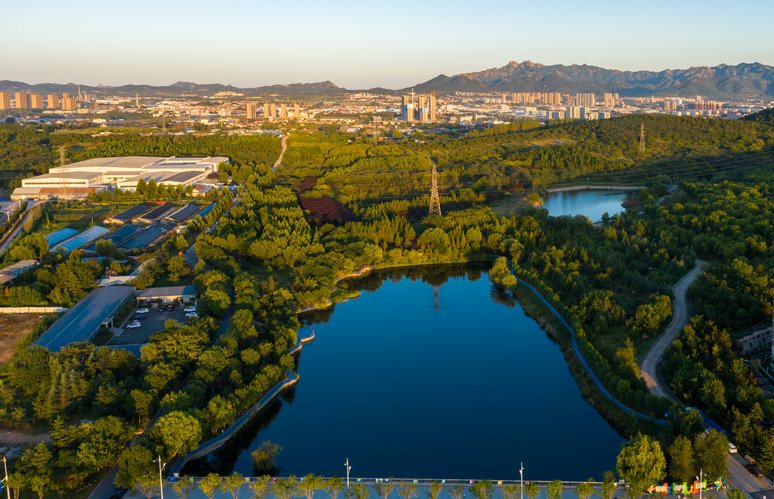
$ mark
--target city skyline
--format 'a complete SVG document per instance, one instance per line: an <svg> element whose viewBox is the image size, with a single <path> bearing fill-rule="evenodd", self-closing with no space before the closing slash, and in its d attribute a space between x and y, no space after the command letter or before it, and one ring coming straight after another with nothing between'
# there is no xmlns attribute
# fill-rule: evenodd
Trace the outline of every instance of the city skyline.
<svg viewBox="0 0 774 499"><path fill-rule="evenodd" d="M10 26L0 34L0 42L22 48L6 54L0 79L38 83L73 83L116 86L126 84L168 85L178 81L231 84L242 88L266 85L331 81L344 88L404 88L442 74L451 75L498 67L510 61L530 60L544 64L583 64L626 71L680 69L696 66L748 63L774 64L774 47L768 42L766 21L774 12L774 5L746 0L737 4L739 12L755 12L754 16L725 27L728 36L705 36L702 28L717 25L720 2L653 2L644 10L600 0L583 9L571 8L571 2L560 1L551 12L572 12L572 22L558 22L536 3L485 2L472 11L461 3L426 2L416 5L402 0L387 7L364 7L349 1L320 5L303 0L288 4L255 5L232 1L221 2L216 9L202 2L157 4L139 0L129 9L82 0L70 3L67 9L46 0L50 7L39 10L34 33L28 27ZM396 21L400 13L407 12L427 20L420 31ZM25 7L17 3L6 8L10 18L22 17Z"/></svg>

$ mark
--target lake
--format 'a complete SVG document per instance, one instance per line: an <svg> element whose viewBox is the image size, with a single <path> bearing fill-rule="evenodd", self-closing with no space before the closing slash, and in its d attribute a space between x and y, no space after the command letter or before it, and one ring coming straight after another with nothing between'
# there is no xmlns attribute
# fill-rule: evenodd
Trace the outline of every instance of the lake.
<svg viewBox="0 0 774 499"><path fill-rule="evenodd" d="M203 476L210 471L229 475L233 470L252 477L251 452L268 439L284 448L276 460L279 475L345 475L344 463L348 457L354 477L451 478L518 479L520 462L524 462L526 480L570 480L601 479L604 471L614 469L622 438L583 397L558 346L512 297L497 294L488 280L485 267L444 267L378 273L339 285L364 290L360 297L304 319L316 329L315 342L304 346L298 361L299 383L251 423L226 448L187 465L183 474Z"/></svg>
<svg viewBox="0 0 774 499"><path fill-rule="evenodd" d="M604 190L580 190L576 191L551 193L546 195L543 207L547 209L551 216L574 215L585 215L593 222L599 222L606 211L611 216L623 212L622 203L626 200L628 192Z"/></svg>

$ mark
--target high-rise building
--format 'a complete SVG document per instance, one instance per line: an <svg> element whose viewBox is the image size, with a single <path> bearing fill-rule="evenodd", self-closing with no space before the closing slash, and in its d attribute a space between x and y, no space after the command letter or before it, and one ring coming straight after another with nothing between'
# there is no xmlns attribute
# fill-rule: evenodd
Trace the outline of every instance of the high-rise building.
<svg viewBox="0 0 774 499"><path fill-rule="evenodd" d="M269 118L270 114L270 105L269 103L265 103L263 106L263 117L265 118Z"/></svg>
<svg viewBox="0 0 774 499"><path fill-rule="evenodd" d="M436 105L436 98L434 92L428 95L429 118L430 122L435 122L437 114Z"/></svg>
<svg viewBox="0 0 774 499"><path fill-rule="evenodd" d="M410 122L414 122L414 109L413 94L407 94L403 96L402 105L402 116L405 121Z"/></svg>
<svg viewBox="0 0 774 499"><path fill-rule="evenodd" d="M276 118L277 114L277 108L275 103L270 103L269 106L269 115L272 119Z"/></svg>
<svg viewBox="0 0 774 499"><path fill-rule="evenodd" d="M615 107L615 100L614 94L610 93L605 93L604 96L604 107L611 107L609 108Z"/></svg>
<svg viewBox="0 0 774 499"><path fill-rule="evenodd" d="M282 118L287 118L287 105L284 103L283 102L280 106L280 112L279 117Z"/></svg>
<svg viewBox="0 0 774 499"><path fill-rule="evenodd" d="M11 108L11 94L8 92L0 92L0 110L12 109Z"/></svg>
<svg viewBox="0 0 774 499"><path fill-rule="evenodd" d="M30 94L29 97L30 108L33 109L43 109L43 99L42 95L38 94Z"/></svg>
<svg viewBox="0 0 774 499"><path fill-rule="evenodd" d="M29 94L24 92L17 92L15 95L16 109L29 109Z"/></svg>
<svg viewBox="0 0 774 499"><path fill-rule="evenodd" d="M246 105L246 118L250 120L252 120L256 119L256 107L255 103L249 101Z"/></svg>
<svg viewBox="0 0 774 499"><path fill-rule="evenodd" d="M569 106L566 108L566 112L565 114L566 118L573 119L580 119L580 107L576 106Z"/></svg>
<svg viewBox="0 0 774 499"><path fill-rule="evenodd" d="M62 98L63 99L70 98L71 96L71 94L69 93L63 93Z"/></svg>
<svg viewBox="0 0 774 499"><path fill-rule="evenodd" d="M77 109L77 99L73 97L69 97L61 99L61 104L62 110L67 111L73 111Z"/></svg>
<svg viewBox="0 0 774 499"><path fill-rule="evenodd" d="M295 120L300 118L300 107L298 103L294 103L293 106L293 112Z"/></svg>
<svg viewBox="0 0 774 499"><path fill-rule="evenodd" d="M60 106L60 102L59 97L55 94L48 94L47 99L48 109L58 109Z"/></svg>

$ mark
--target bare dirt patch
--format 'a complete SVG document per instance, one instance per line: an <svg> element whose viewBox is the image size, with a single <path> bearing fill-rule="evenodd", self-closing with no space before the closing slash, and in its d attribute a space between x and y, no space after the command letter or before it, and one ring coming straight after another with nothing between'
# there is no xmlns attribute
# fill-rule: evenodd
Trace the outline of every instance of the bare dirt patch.
<svg viewBox="0 0 774 499"><path fill-rule="evenodd" d="M0 314L0 364L8 361L16 353L16 345L29 334L40 321L43 315L33 314Z"/></svg>

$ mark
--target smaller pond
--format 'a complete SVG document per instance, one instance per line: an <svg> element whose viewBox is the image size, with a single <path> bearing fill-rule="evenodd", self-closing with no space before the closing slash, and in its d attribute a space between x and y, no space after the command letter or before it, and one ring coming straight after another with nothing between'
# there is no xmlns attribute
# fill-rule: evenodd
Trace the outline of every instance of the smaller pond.
<svg viewBox="0 0 774 499"><path fill-rule="evenodd" d="M543 207L547 209L551 216L576 215L585 215L593 222L599 222L606 211L611 216L625 211L621 204L627 199L628 192L604 190L580 190L578 191L550 193L546 195Z"/></svg>

